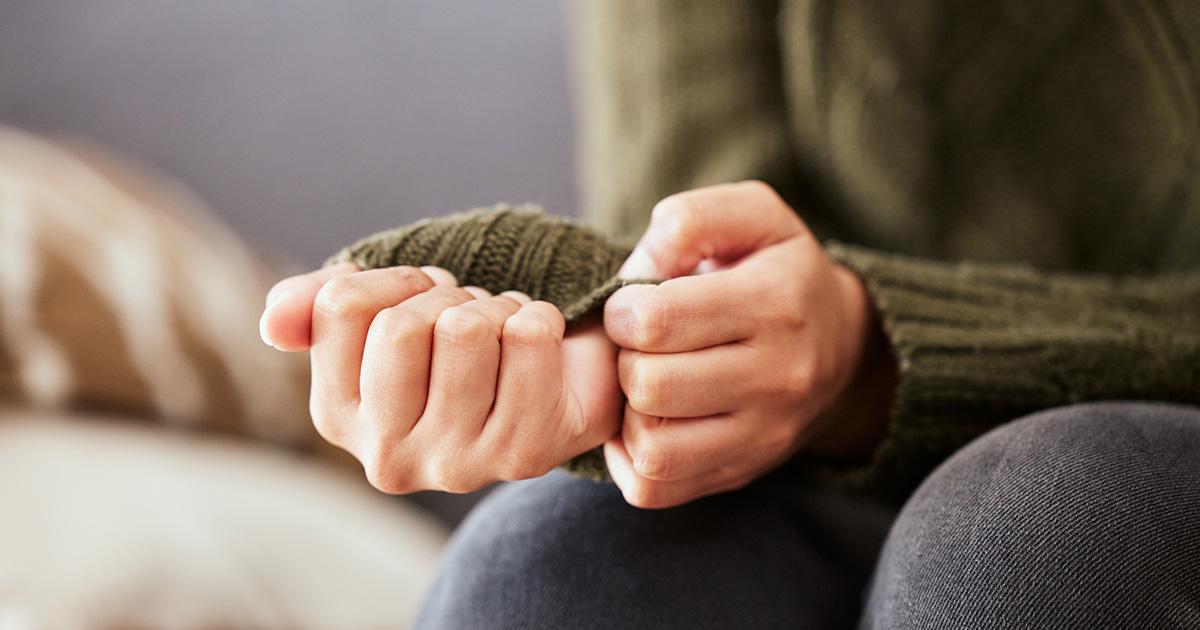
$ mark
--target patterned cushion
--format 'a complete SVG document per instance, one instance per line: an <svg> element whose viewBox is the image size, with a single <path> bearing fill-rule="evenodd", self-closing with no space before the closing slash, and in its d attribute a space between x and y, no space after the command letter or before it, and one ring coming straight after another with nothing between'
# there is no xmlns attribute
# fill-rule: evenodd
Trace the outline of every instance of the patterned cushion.
<svg viewBox="0 0 1200 630"><path fill-rule="evenodd" d="M258 338L257 321L267 289L279 275L207 211L203 203L181 185L122 158L79 143L51 140L0 126L0 398L45 408L70 406L135 414L182 426L230 430L291 444L317 442L306 408L308 369L305 357L280 353L266 347Z"/></svg>

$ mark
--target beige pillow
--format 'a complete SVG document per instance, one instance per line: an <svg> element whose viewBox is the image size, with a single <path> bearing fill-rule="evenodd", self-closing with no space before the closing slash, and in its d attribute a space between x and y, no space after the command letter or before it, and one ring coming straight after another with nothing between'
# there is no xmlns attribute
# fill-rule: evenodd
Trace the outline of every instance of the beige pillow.
<svg viewBox="0 0 1200 630"><path fill-rule="evenodd" d="M118 156L82 144L58 142L0 126L0 397L44 407L71 406L136 414L181 426L231 430L290 444L318 442L307 412L307 357L274 352L259 340L256 325L266 291L279 275L210 213L201 201L181 185Z"/></svg>
<svg viewBox="0 0 1200 630"><path fill-rule="evenodd" d="M343 468L217 436L186 436L153 426L76 413L0 408L0 628L7 630L134 630L271 629L358 630L408 627L432 576L446 534L436 522L401 500L373 491L358 475Z"/></svg>

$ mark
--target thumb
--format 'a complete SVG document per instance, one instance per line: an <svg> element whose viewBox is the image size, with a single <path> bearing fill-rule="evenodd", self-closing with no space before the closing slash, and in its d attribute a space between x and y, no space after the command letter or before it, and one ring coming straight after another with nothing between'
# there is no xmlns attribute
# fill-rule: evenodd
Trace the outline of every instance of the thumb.
<svg viewBox="0 0 1200 630"><path fill-rule="evenodd" d="M619 428L620 418L624 408L624 399L619 386L617 367L617 346L608 339L600 325L592 325L568 334L562 341L561 350L564 385L577 402L581 415L582 429L578 434L579 442L571 445L573 455L596 446L613 436Z"/></svg>
<svg viewBox="0 0 1200 630"><path fill-rule="evenodd" d="M806 227L795 213L770 186L761 182L750 181L710 186L672 195L655 205L649 226L617 274L624 279L671 278L691 274L703 260L719 266L728 265L757 250L807 231Z"/></svg>

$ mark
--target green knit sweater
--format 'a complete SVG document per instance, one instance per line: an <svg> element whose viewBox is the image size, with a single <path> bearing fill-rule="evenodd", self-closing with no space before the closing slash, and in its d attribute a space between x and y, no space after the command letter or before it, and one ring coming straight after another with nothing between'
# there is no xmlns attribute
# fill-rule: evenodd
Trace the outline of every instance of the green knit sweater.
<svg viewBox="0 0 1200 630"><path fill-rule="evenodd" d="M580 276L559 306L578 316L618 286L609 280L628 244L642 232L654 202L671 193L717 182L756 178L774 185L829 246L830 256L860 274L874 299L900 371L889 434L866 465L848 462L840 477L892 498L903 498L933 466L984 430L1034 411L1081 401L1131 399L1200 403L1200 5L1189 0L1095 4L1083 0L953 3L942 0L783 0L778 2L587 0L577 5L585 215L611 242L586 232L533 244L518 230L502 229L505 251L517 241L541 253L534 271L527 253L518 264L494 254L486 265L522 267L522 273L488 270L487 277L543 279ZM487 229L452 246L491 251ZM448 222L510 221L485 213ZM475 253L467 270L485 260Z"/></svg>

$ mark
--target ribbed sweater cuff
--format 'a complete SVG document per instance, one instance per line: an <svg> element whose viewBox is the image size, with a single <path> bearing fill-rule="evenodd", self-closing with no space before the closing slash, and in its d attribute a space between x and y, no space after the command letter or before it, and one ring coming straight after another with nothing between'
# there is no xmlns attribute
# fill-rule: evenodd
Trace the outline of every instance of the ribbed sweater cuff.
<svg viewBox="0 0 1200 630"><path fill-rule="evenodd" d="M1107 399L1145 399L1195 402L1200 396L1200 342L1194 314L1200 292L1192 280L1128 283L1108 277L1041 273L1025 266L952 264L913 259L840 244L829 245L829 256L859 274L873 299L898 365L899 379L888 433L869 466L848 474L853 483L898 498L908 494L931 469L968 441L997 425L1041 409L1083 401Z"/></svg>

